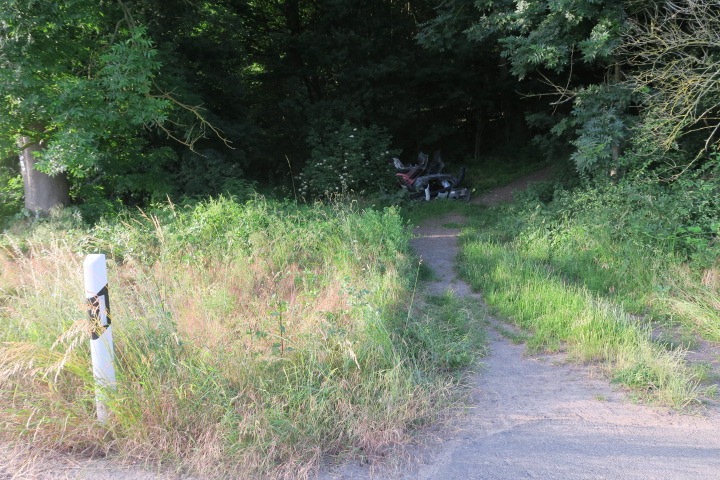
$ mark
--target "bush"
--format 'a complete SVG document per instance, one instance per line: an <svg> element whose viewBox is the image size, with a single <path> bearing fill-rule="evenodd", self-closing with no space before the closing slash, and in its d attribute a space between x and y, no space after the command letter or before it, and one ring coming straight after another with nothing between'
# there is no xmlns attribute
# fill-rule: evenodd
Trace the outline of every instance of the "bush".
<svg viewBox="0 0 720 480"><path fill-rule="evenodd" d="M22 205L22 196L23 188L22 179L19 171L17 158L11 157L0 160L0 228L14 215L20 212Z"/></svg>
<svg viewBox="0 0 720 480"><path fill-rule="evenodd" d="M311 149L311 156L299 177L300 183L300 195L306 198L326 197L330 194L353 192L360 194L383 193L395 188L396 182L390 160L397 153L390 150L391 138L386 132L378 127L357 128L346 122L339 128L312 131L308 139Z"/></svg>

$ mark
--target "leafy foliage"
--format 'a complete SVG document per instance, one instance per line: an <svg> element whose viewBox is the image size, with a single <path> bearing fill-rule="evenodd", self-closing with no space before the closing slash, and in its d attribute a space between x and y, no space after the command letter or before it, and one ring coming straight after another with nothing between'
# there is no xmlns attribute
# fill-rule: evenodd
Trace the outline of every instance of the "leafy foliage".
<svg viewBox="0 0 720 480"><path fill-rule="evenodd" d="M617 64L616 49L622 42L621 35L626 17L623 3L574 0L561 1L477 2L471 5L461 0L443 2L436 20L430 24L428 35L456 22L451 14L460 15L464 23L463 28L468 40L484 44L495 42L501 56L508 60L511 74L522 82L515 86L535 101L525 108L528 125L537 131L536 142L550 156L564 155L567 142L572 142L576 149L573 156L577 170L587 177L607 175L610 163L617 163L618 151L632 121L627 114L629 94L617 79L610 80L605 74L609 65ZM469 19L468 9L475 9L475 18ZM548 96L553 99L549 104L541 99ZM554 140L547 136L551 132L559 137Z"/></svg>
<svg viewBox="0 0 720 480"><path fill-rule="evenodd" d="M720 101L720 81L715 74L719 66L720 44L717 33L720 28L720 18L714 2L701 0L668 4L653 11L644 12L645 16L632 22L631 27L624 36L623 54L628 57L628 64L633 67L632 78L638 91L643 93L645 111L644 134L652 136L658 147L664 151L675 149L680 138L694 131L703 132L702 143L695 141L706 154L716 141L720 122L717 105Z"/></svg>
<svg viewBox="0 0 720 480"><path fill-rule="evenodd" d="M686 172L690 179L715 179L717 127L716 16L708 0L656 6L640 2L580 0L477 1L469 0L421 1L408 4L375 1L212 2L137 0L113 3L67 0L46 5L28 0L7 0L0 8L4 22L0 28L0 145L6 154L17 153L16 137L29 134L44 142L42 169L71 175L75 200L92 220L119 204L144 206L166 196L236 194L245 197L254 181L281 184L288 193L292 174L302 172L298 194L310 199L345 190L368 193L394 188L386 157L414 158L418 151L442 148L446 161L475 159L469 170L482 170L488 151L512 148L526 165L535 160L516 149L533 141L533 158L541 151L554 161L569 156L574 170L593 185L603 183L613 171L615 182L622 174L674 181Z"/></svg>
<svg viewBox="0 0 720 480"><path fill-rule="evenodd" d="M389 151L391 138L378 127L358 128L346 123L336 129L329 128L322 132L311 132L309 139L311 147L311 157L300 176L300 195L312 198L330 194L354 192L360 194L384 193L396 184L391 162L392 157L397 153Z"/></svg>
<svg viewBox="0 0 720 480"><path fill-rule="evenodd" d="M588 63L612 61L613 50L620 44L619 34L624 20L624 13L621 1L603 2L580 0L546 1L533 0L518 2L509 1L499 2L482 1L476 3L479 15L477 22L468 31L469 37L481 40L487 38L489 34L497 35L505 57L511 61L513 74L522 79L537 68L542 67L560 73L572 65L575 47L579 50L582 60Z"/></svg>
<svg viewBox="0 0 720 480"><path fill-rule="evenodd" d="M10 157L0 161L0 228L2 228L3 224L16 213L20 210L21 205L22 180L14 158Z"/></svg>
<svg viewBox="0 0 720 480"><path fill-rule="evenodd" d="M88 195L87 184L128 191L163 190L161 178L142 175L141 158L157 166L159 157L149 144L146 132L165 123L172 108L168 99L153 94L155 78L160 67L156 49L145 28L135 23L120 11L119 5L73 0L43 4L19 1L3 2L1 14L4 20L0 32L0 103L0 142L6 155L15 150L18 136L24 135L45 145L37 168L51 174L65 174L76 180L75 196ZM114 181L111 164L132 160L136 182L126 182L124 188Z"/></svg>
<svg viewBox="0 0 720 480"><path fill-rule="evenodd" d="M626 113L632 97L632 91L620 85L592 85L582 89L578 92L574 101L571 120L562 122L554 127L554 132L558 133L568 124L575 126L577 138L571 143L577 148L570 156L579 172L596 176L606 174L613 168L618 168L613 163L618 158L613 158L613 149L619 150L628 137L633 118Z"/></svg>

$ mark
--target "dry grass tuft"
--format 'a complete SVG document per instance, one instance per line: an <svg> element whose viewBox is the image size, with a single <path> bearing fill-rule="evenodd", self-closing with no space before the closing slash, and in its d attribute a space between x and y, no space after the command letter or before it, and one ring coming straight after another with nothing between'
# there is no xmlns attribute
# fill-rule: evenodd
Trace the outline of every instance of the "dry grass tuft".
<svg viewBox="0 0 720 480"><path fill-rule="evenodd" d="M679 320L689 326L703 337L714 342L720 342L720 284L720 274L716 268L707 269L699 276L684 265L678 265L669 270L664 280L671 288L669 292L658 295L658 302L666 307Z"/></svg>
<svg viewBox="0 0 720 480"><path fill-rule="evenodd" d="M406 254L408 235L397 212L359 212L341 208L274 206L261 199L243 206L221 198L184 210L176 206L127 218L118 224L100 224L91 232L44 227L22 240L4 240L0 258L3 274L0 286L0 441L18 445L30 442L40 451L71 452L143 461L155 468L180 468L205 477L235 477L308 478L324 455L380 456L394 445L407 441L410 425L422 423L436 415L445 398L445 377L415 375L416 357L408 357L409 341L398 342L390 326L409 295L410 260ZM89 363L89 330L81 275L82 251L107 251L118 390L105 392L112 415L104 426L95 422L94 384Z"/></svg>

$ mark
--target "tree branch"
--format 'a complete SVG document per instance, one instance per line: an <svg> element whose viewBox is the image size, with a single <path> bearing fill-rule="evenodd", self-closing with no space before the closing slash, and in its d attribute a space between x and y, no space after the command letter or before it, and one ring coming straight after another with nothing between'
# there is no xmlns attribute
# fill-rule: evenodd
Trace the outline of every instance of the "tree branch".
<svg viewBox="0 0 720 480"><path fill-rule="evenodd" d="M206 133L208 129L230 149L235 149L231 145L232 142L226 138L221 130L209 122L202 113L202 105L197 105L193 106L182 102L169 92L163 92L150 97L157 98L169 101L178 108L191 114L195 119L195 123L189 127L183 140L169 130L164 124L156 123L156 126L170 138L186 146L195 153L199 153L195 150L195 144L201 139L206 138ZM172 121L168 122L181 127L187 127L184 125Z"/></svg>

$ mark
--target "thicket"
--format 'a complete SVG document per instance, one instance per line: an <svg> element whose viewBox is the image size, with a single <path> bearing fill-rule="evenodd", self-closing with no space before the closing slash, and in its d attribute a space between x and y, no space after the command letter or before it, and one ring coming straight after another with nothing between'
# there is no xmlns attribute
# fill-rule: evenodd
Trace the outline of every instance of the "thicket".
<svg viewBox="0 0 720 480"><path fill-rule="evenodd" d="M185 470L207 477L308 477L326 455L374 457L404 442L414 429L436 418L456 398L451 385L482 348L481 310L469 308L453 297L443 297L421 307L411 305L418 267L408 249L409 230L395 209L361 210L351 205L300 206L257 198L246 203L223 198L188 205L167 204L86 227L78 216L67 212L0 239L0 438L5 442L33 445L30 458L50 449L141 460L143 464ZM87 318L81 269L84 252L107 253L118 388L106 393L111 414L105 425L96 422L89 348L90 323Z"/></svg>
<svg viewBox="0 0 720 480"><path fill-rule="evenodd" d="M119 206L145 206L165 198L242 193L243 183L261 182L263 188L293 195L292 178L304 172L305 198L314 198L334 190L377 191L387 187L386 166L377 153L402 150L404 160L414 160L421 149L443 148L446 160L464 156L476 133L476 123L483 118L486 135L500 129L484 120L485 114L502 120L495 95L478 91L474 65L481 63L487 73L495 69L492 51L464 48L452 57L422 48L415 40L423 22L434 16L434 3L426 0L405 4L382 1L356 2L261 1L252 3L133 0L99 3L86 0L70 0L41 4L27 0L11 0L0 5L0 131L0 157L18 157L20 137L39 145L37 168L70 179L72 202L84 210L85 217L94 221ZM365 139L346 152L333 135L348 124ZM8 178L21 174L16 167L12 172L0 171L0 185L6 188ZM346 160L350 177L343 177ZM11 184L14 196L21 189Z"/></svg>

